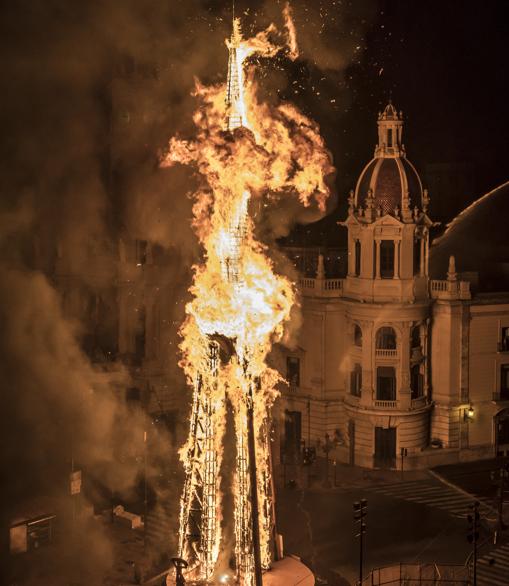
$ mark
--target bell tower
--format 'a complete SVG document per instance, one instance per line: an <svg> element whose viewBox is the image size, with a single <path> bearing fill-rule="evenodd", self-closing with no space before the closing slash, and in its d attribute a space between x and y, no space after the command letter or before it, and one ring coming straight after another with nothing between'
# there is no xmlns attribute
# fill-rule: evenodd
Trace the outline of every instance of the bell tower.
<svg viewBox="0 0 509 586"><path fill-rule="evenodd" d="M397 467L396 455L404 448L411 457L426 447L429 435L429 410L428 353L430 303L428 265L429 229L433 224L428 216L429 198L414 167L407 159L402 140L403 116L390 102L377 119L378 139L373 158L365 167L348 199L348 217L341 224L348 229L348 273L343 285L343 298L347 304L346 326L350 342L348 365L350 370L346 385L344 404L348 423L345 432L351 442L350 449L359 465ZM362 442L355 444L355 433L362 434Z"/></svg>
<svg viewBox="0 0 509 586"><path fill-rule="evenodd" d="M378 144L375 150L375 157L379 156L392 157L405 156L404 146L402 143L403 119L402 111L398 113L390 101L382 113L379 113L378 120Z"/></svg>

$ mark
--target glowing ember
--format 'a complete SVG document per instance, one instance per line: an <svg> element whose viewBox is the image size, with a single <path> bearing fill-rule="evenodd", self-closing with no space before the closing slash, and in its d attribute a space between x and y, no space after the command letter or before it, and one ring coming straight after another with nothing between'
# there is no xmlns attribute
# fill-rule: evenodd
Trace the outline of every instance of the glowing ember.
<svg viewBox="0 0 509 586"><path fill-rule="evenodd" d="M273 56L283 48L268 41L279 34L274 25L249 41L242 38L239 20L234 20L232 37L226 41L229 52L228 80L226 85L206 87L197 83L196 90L200 105L193 118L198 131L194 141L172 138L162 166L178 164L194 165L202 181L201 188L194 195L194 227L204 250L204 262L195 268L191 291L193 298L186 308L187 317L181 329L182 366L194 390L189 437L181 452L186 478L181 504L179 543L179 555L190 562L191 578L202 580L220 580L221 572L217 565L221 542L221 497L219 473L223 456L227 406L231 405L235 424L236 466L233 482L235 497L234 513L236 576L238 582L250 586L255 583L255 566L269 568L272 556L273 529L269 442L270 410L276 396L280 375L266 364L266 358L273 344L281 340L295 300L294 286L288 279L275 273L265 247L255 236L256 210L280 198L298 198L304 206L315 205L323 210L330 191L324 179L333 170L317 126L289 103L272 106L258 102L252 69L246 68L246 60L251 55ZM284 13L289 57L297 57L297 46L291 14L288 6Z"/></svg>

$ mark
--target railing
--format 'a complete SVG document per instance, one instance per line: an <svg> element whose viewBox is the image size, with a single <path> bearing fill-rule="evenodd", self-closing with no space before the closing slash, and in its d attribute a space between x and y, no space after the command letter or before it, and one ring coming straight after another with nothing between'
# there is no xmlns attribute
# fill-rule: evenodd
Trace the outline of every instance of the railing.
<svg viewBox="0 0 509 586"><path fill-rule="evenodd" d="M397 358L398 354L398 350L396 349L376 349L376 358L391 358L389 359Z"/></svg>
<svg viewBox="0 0 509 586"><path fill-rule="evenodd" d="M299 286L303 289L314 289L315 287L315 279L311 278L303 278L299 279Z"/></svg>
<svg viewBox="0 0 509 586"><path fill-rule="evenodd" d="M434 292L444 292L448 290L448 281L444 280L431 280L431 291Z"/></svg>
<svg viewBox="0 0 509 586"><path fill-rule="evenodd" d="M471 299L470 285L469 281L445 280L430 280L430 292L432 298L441 299Z"/></svg>
<svg viewBox="0 0 509 586"><path fill-rule="evenodd" d="M342 295L343 283L343 279L324 279L304 278L300 278L298 282L299 287L303 295L322 297L339 297Z"/></svg>
<svg viewBox="0 0 509 586"><path fill-rule="evenodd" d="M343 280L341 279L327 279L325 280L324 281L324 290L330 291L334 291L341 290L342 288Z"/></svg>
<svg viewBox="0 0 509 586"><path fill-rule="evenodd" d="M397 565L373 569L370 573L362 582L362 586L387 586L391 585L410 586L469 586L471 583L470 569L464 565L448 565L426 564L418 563L412 564L401 563Z"/></svg>
<svg viewBox="0 0 509 586"><path fill-rule="evenodd" d="M376 408L378 408L389 409L389 408L393 409L397 407L397 401L395 400L375 400L374 404Z"/></svg>
<svg viewBox="0 0 509 586"><path fill-rule="evenodd" d="M411 399L411 407L414 408L418 408L424 406L426 403L427 399L425 395L421 396L413 399Z"/></svg>

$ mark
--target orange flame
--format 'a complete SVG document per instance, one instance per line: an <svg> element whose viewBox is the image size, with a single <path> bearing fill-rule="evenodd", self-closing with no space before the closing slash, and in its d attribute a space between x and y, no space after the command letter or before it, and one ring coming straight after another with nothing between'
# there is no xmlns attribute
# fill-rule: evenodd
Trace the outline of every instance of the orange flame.
<svg viewBox="0 0 509 586"><path fill-rule="evenodd" d="M243 40L237 23L231 38L225 42L230 49L235 49L240 66L232 72L240 81L237 109L242 126L226 133L224 127L232 106L224 101L226 85L205 86L196 81L195 95L199 98L199 106L193 117L197 136L192 140L172 138L161 165L171 166L177 163L194 167L201 181L200 189L194 194L193 226L203 247L203 263L193 267L192 299L186 306L186 319L181 329L181 365L197 394L196 380L201 380L201 389L213 406L215 430L213 444L220 465L225 414L225 396L229 398L234 408L237 444L245 447L247 440L246 408L248 395L253 392L253 409L255 421L262 564L268 568L271 556L271 526L269 446L268 436L271 407L276 397L280 375L268 366L266 360L273 344L281 340L296 299L294 286L286 277L276 274L266 248L255 236L255 226L259 216L255 211L260 205L267 206L281 198L296 198L305 206L315 205L323 212L330 191L325 178L333 171L330 155L325 147L317 125L290 103L269 104L258 101L256 83L245 61L252 55L274 56L281 48L268 40L277 31L273 25L250 40ZM235 355L213 375L210 371L208 352L210 338L220 336L230 341ZM242 555L242 506L249 507L249 502L241 504L244 478L237 478L235 520L238 557ZM284 13L291 58L296 58L298 49L290 9L287 4ZM217 482L216 514L217 518L212 558L217 560L220 543L219 482ZM191 436L180 452L187 471L191 465ZM242 583L252 584L253 568L251 562L246 562Z"/></svg>

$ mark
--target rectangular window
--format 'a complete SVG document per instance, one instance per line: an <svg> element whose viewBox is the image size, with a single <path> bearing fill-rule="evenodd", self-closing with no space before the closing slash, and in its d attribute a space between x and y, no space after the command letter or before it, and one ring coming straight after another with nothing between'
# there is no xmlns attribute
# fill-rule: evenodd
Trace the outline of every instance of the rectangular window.
<svg viewBox="0 0 509 586"><path fill-rule="evenodd" d="M394 277L394 262L395 246L394 241L390 240L382 240L380 244L380 277L387 279Z"/></svg>
<svg viewBox="0 0 509 586"><path fill-rule="evenodd" d="M411 398L416 399L423 396L423 376L420 370L420 365L414 365L411 370Z"/></svg>
<svg viewBox="0 0 509 586"><path fill-rule="evenodd" d="M500 399L505 400L509 400L509 364L502 364L500 368Z"/></svg>
<svg viewBox="0 0 509 586"><path fill-rule="evenodd" d="M509 352L509 327L502 327L501 330L501 336L499 346L499 352Z"/></svg>
<svg viewBox="0 0 509 586"><path fill-rule="evenodd" d="M355 275L356 277L360 276L361 268L361 244L359 240L355 240Z"/></svg>
<svg viewBox="0 0 509 586"><path fill-rule="evenodd" d="M392 367L377 367L377 400L394 401L396 400L396 384L395 369Z"/></svg>
<svg viewBox="0 0 509 586"><path fill-rule="evenodd" d="M286 376L288 384L292 387L300 387L300 360L298 357L288 356L287 359L287 376Z"/></svg>
<svg viewBox="0 0 509 586"><path fill-rule="evenodd" d="M360 364L355 364L353 369L350 374L350 391L353 396L361 397L362 377L362 368Z"/></svg>
<svg viewBox="0 0 509 586"><path fill-rule="evenodd" d="M393 145L393 129L388 129L388 147L392 147Z"/></svg>

